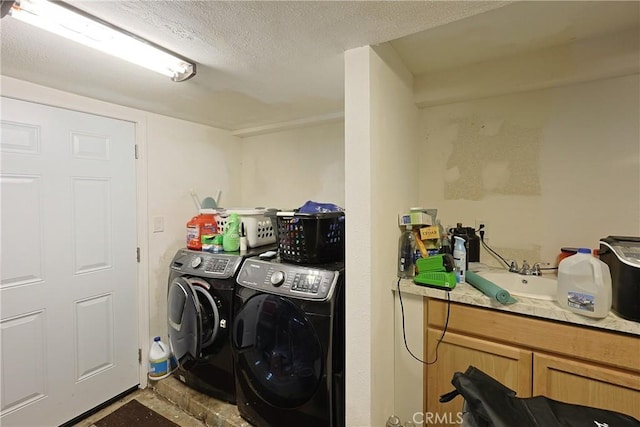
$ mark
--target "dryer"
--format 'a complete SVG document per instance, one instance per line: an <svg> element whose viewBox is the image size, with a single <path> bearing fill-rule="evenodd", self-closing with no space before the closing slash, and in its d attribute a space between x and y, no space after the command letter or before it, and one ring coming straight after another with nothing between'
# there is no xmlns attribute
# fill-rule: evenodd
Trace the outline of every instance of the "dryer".
<svg viewBox="0 0 640 427"><path fill-rule="evenodd" d="M237 277L235 318L232 333L232 345L236 368L236 395L239 414L256 427L283 426L332 427L344 426L345 411L344 396L344 339L345 335L344 308L344 262L307 267L250 257L243 264Z"/></svg>
<svg viewBox="0 0 640 427"><path fill-rule="evenodd" d="M243 260L247 257L256 255L270 248L257 248L244 255L229 253L211 253L182 249L178 250L170 265L167 298L168 330L170 346L178 363L175 376L190 387L213 397L232 403L236 401L235 392L234 365L230 342L230 330L233 319L233 301L236 274Z"/></svg>

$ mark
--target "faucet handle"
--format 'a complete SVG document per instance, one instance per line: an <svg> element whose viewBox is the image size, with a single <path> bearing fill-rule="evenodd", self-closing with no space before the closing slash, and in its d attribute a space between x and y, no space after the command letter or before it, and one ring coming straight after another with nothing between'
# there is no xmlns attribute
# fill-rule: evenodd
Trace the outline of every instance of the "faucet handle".
<svg viewBox="0 0 640 427"><path fill-rule="evenodd" d="M526 275L530 275L531 273L531 268L527 261L525 260L523 260L523 264L521 268L518 272L520 274Z"/></svg>
<svg viewBox="0 0 640 427"><path fill-rule="evenodd" d="M530 274L540 276L542 275L542 270L541 266L543 265L547 266L551 264L549 263L542 263L538 262L536 263L535 263L532 269L532 273Z"/></svg>
<svg viewBox="0 0 640 427"><path fill-rule="evenodd" d="M506 261L510 261L509 273L510 272L518 273L519 269L517 262L514 260L508 260Z"/></svg>
<svg viewBox="0 0 640 427"><path fill-rule="evenodd" d="M540 263L535 263L531 271L531 274L537 276L541 276L542 274L541 268L540 267Z"/></svg>

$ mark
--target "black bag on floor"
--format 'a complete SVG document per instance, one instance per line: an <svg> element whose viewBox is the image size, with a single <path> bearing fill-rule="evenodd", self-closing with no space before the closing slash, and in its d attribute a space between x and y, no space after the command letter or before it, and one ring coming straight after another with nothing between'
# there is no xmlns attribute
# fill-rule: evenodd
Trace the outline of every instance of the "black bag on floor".
<svg viewBox="0 0 640 427"><path fill-rule="evenodd" d="M515 392L473 366L469 366L464 373L456 372L451 380L456 390L440 396L440 402L448 402L458 395L462 395L465 400L463 411L463 425L471 427L526 427L530 426L551 427L560 426L565 427L640 427L640 421L630 416L612 411L557 401L543 396L538 396L530 398L517 398Z"/></svg>

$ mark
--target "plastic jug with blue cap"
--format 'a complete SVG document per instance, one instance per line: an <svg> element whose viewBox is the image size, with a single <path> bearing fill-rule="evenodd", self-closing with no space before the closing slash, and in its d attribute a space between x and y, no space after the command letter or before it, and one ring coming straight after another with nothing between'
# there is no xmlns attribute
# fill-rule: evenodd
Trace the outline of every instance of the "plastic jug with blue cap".
<svg viewBox="0 0 640 427"><path fill-rule="evenodd" d="M576 254L561 260L558 266L558 283L556 299L560 306L574 313L593 318L603 318L607 316L611 308L612 300L612 291L610 270L607 264L592 255L590 248L579 248Z"/></svg>

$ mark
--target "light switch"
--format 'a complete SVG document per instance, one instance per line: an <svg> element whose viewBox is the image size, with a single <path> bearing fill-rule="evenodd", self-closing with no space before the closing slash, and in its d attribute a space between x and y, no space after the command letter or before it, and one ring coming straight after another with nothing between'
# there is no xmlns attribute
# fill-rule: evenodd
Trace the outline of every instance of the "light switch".
<svg viewBox="0 0 640 427"><path fill-rule="evenodd" d="M157 216L153 218L153 231L154 233L163 232L164 230L164 217L160 216Z"/></svg>

